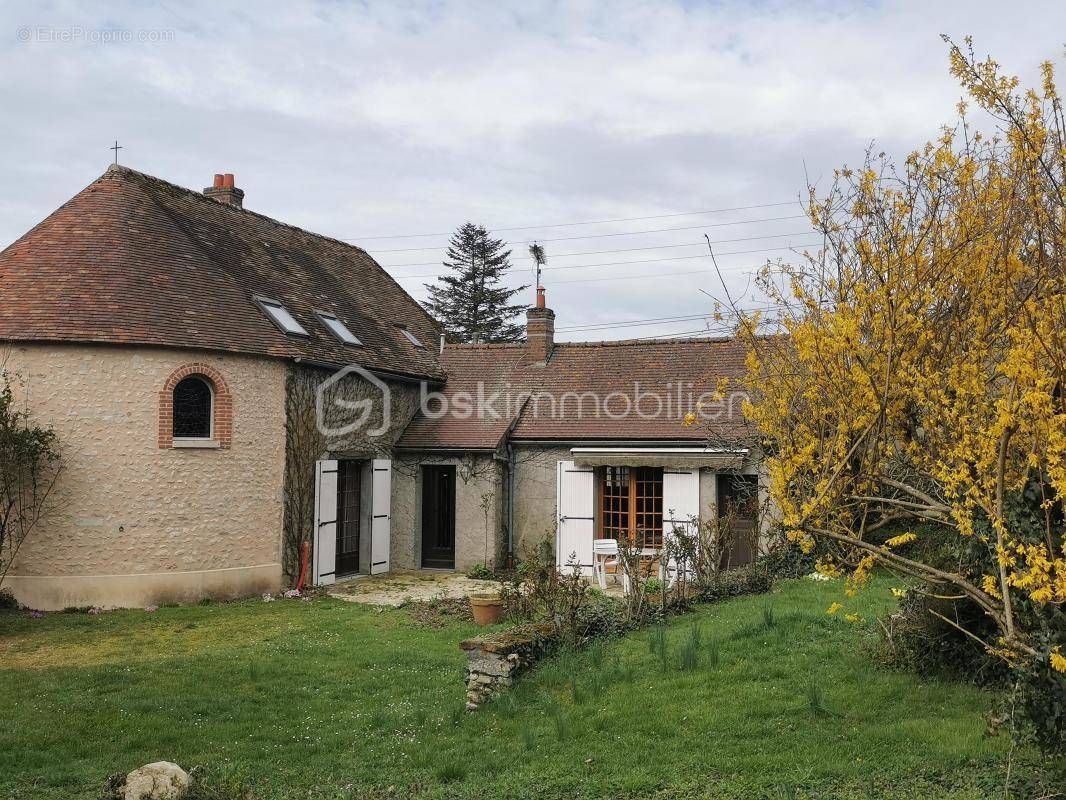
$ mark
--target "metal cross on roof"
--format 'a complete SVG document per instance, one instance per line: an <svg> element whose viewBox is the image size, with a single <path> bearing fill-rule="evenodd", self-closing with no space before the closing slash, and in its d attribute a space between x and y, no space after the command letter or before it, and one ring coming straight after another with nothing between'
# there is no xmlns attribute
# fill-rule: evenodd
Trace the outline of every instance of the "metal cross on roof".
<svg viewBox="0 0 1066 800"><path fill-rule="evenodd" d="M112 148L108 148L114 151L114 164L118 165L118 155L119 157L118 151L123 148L119 145L116 139Z"/></svg>

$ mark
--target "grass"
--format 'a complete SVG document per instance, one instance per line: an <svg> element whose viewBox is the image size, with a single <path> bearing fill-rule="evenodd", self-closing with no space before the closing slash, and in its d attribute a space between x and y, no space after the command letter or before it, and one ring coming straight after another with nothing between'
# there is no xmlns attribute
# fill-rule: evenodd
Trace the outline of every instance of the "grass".
<svg viewBox="0 0 1066 800"><path fill-rule="evenodd" d="M1000 795L1009 742L983 735L991 697L969 687L885 671L869 660L861 645L864 630L823 612L841 594L839 585L791 580L769 597L738 598L580 653L564 652L524 679L504 698L470 714L464 711L460 639L475 631L463 623L434 630L418 626L406 610L381 610L334 600L247 602L98 615L0 615L0 797L18 800L94 799L107 776L162 758L247 777L264 800L394 796L445 797L634 798L966 798ZM892 602L886 583L879 581L848 608L871 620ZM1014 774L1022 773L1035 757L1015 750Z"/></svg>

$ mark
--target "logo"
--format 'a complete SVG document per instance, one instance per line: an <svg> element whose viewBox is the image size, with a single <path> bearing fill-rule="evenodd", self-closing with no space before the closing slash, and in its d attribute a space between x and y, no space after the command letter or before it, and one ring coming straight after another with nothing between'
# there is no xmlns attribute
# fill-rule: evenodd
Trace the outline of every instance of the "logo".
<svg viewBox="0 0 1066 800"><path fill-rule="evenodd" d="M318 431L324 436L331 438L342 437L363 429L371 420L375 405L376 396L380 395L381 421L377 427L366 431L366 435L372 438L380 437L389 430L391 421L391 392L387 384L367 370L356 364L351 364L336 372L317 386L316 393L316 423ZM356 389L364 389L369 396L355 399ZM344 381L352 375L362 379L362 381Z"/></svg>

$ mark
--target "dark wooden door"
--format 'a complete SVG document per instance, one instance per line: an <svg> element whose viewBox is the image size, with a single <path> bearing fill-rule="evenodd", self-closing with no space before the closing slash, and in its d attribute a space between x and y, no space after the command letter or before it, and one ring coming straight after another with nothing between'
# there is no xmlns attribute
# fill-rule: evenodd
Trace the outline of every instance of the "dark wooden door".
<svg viewBox="0 0 1066 800"><path fill-rule="evenodd" d="M340 460L338 464L338 493L337 516L336 573L337 577L358 573L359 568L362 462L350 460Z"/></svg>
<svg viewBox="0 0 1066 800"><path fill-rule="evenodd" d="M758 522L759 501L758 496L758 476L727 473L717 475L718 486L717 491L718 511L721 516L731 515L733 519L732 528L733 540L730 547L723 555L723 568L740 566L752 562L756 556L755 541Z"/></svg>
<svg viewBox="0 0 1066 800"><path fill-rule="evenodd" d="M452 569L455 563L455 466L423 466L422 474L422 567Z"/></svg>

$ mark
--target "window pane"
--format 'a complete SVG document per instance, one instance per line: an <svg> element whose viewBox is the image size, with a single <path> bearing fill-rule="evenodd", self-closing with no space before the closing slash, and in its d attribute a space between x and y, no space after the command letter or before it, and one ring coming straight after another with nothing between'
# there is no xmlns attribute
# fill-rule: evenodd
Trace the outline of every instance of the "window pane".
<svg viewBox="0 0 1066 800"><path fill-rule="evenodd" d="M320 319L337 338L346 343L356 345L361 345L360 341L340 320L335 317L323 314L319 314Z"/></svg>
<svg viewBox="0 0 1066 800"><path fill-rule="evenodd" d="M601 473L600 537L618 539L636 537L641 547L661 547L663 538L663 473L661 468L639 467L604 467Z"/></svg>
<svg viewBox="0 0 1066 800"><path fill-rule="evenodd" d="M211 435L212 401L210 388L202 378L188 377L179 382L173 391L173 423L172 434L174 438L208 439Z"/></svg>
<svg viewBox="0 0 1066 800"><path fill-rule="evenodd" d="M283 306L272 301L260 300L261 304L264 309L278 326L287 333L303 335L309 335L303 327Z"/></svg>
<svg viewBox="0 0 1066 800"><path fill-rule="evenodd" d="M420 348L424 348L424 345L412 332L405 328L401 327L400 329L404 336L415 346Z"/></svg>

